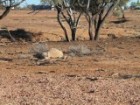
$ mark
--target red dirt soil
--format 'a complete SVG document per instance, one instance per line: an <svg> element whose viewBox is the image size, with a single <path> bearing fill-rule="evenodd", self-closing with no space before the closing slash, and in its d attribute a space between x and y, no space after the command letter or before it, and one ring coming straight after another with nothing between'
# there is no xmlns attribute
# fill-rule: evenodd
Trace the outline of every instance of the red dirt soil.
<svg viewBox="0 0 140 105"><path fill-rule="evenodd" d="M87 25L85 19L83 18L81 23L79 26L80 28L77 34L79 39L84 40L84 41L71 42L69 43L63 41L64 37L63 32L59 26L56 19L56 15L54 11L42 11L35 15L33 14L26 14L30 11L12 11L7 17L0 22L1 27L7 26L9 30L15 30L18 28L24 29L27 31L35 33L43 33L38 36L34 36L33 42L27 42L23 41L11 42L9 39L3 38L0 39L0 105L140 105L140 27L139 22L140 24L140 11L127 11L126 14L128 21L121 24L117 24L110 22L118 20L114 17L109 17L103 28L101 32L100 40L96 42L88 41L87 29ZM37 65L34 60L31 56L30 50L34 44L39 42L47 44L49 48L56 48L60 49L67 55L68 50L71 46L84 45L91 49L92 53L91 55L67 57L67 59L59 60L53 63L41 65ZM110 35L115 35L115 38ZM84 27L81 26L84 24Z"/></svg>

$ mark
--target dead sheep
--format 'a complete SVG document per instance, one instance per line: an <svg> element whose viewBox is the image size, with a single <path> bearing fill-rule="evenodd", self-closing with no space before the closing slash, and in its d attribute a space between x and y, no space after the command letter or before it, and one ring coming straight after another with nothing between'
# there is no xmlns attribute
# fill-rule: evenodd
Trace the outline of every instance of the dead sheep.
<svg viewBox="0 0 140 105"><path fill-rule="evenodd" d="M48 52L44 52L43 55L45 59L52 59L63 58L64 56L63 52L62 51L55 48L51 48Z"/></svg>

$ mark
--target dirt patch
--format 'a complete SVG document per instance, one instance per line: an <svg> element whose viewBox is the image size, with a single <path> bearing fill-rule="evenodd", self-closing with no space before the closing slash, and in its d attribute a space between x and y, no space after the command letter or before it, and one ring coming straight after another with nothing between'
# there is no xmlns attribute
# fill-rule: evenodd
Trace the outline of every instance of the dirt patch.
<svg viewBox="0 0 140 105"><path fill-rule="evenodd" d="M98 42L86 41L88 38L86 32L80 36L85 37L84 41L80 41L67 43L62 41L61 38L63 38L63 33L56 20L55 13L48 11L49 12L43 11L33 16L30 14L26 14L30 11L12 11L9 16L0 22L1 25L6 25L11 30L15 30L19 28L25 29L30 32L42 32L43 34L37 38L34 42L28 42L24 41L14 42L4 40L1 37L0 46L0 105L67 105L140 105L140 41L139 21L138 17L140 16L136 11L135 15L131 15L131 12L126 12L126 16L130 21L125 22L121 24L106 23L101 33L101 38ZM30 51L33 45L36 45L36 43L42 43L47 46L48 49L55 48L59 49L63 52L67 59L62 59L54 61L51 63L46 63L41 65L37 65L32 53ZM69 56L69 49L72 46L78 46L81 45L86 46L86 51L90 49L90 54L82 54L82 56ZM111 21L115 20L114 16L109 18ZM86 29L81 29L81 32ZM24 13L26 15L21 15ZM79 35L81 33L76 33Z"/></svg>

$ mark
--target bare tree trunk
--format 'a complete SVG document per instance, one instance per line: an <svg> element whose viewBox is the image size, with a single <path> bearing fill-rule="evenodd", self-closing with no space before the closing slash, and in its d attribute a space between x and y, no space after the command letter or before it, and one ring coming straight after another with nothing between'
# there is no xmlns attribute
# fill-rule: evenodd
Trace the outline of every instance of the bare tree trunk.
<svg viewBox="0 0 140 105"><path fill-rule="evenodd" d="M4 11L0 17L0 20L7 16L10 11L11 7L6 7L5 11Z"/></svg>
<svg viewBox="0 0 140 105"><path fill-rule="evenodd" d="M104 14L105 10L101 10L100 14L97 14L100 16L98 16L98 20L96 20L97 18L97 16L95 20L97 22L95 28L95 33L94 40L98 40L99 39L100 31L101 28L106 19L109 15L112 10L113 10L117 3L116 1L116 4L112 4L106 12L104 16Z"/></svg>
<svg viewBox="0 0 140 105"><path fill-rule="evenodd" d="M65 35L66 41L70 42L66 28L64 27L60 17L61 17L61 9L56 7L57 11L57 19L59 24L63 30Z"/></svg>
<svg viewBox="0 0 140 105"><path fill-rule="evenodd" d="M6 9L5 10L0 16L0 20L7 16L10 11L12 7L15 7L22 3L22 2L26 0L22 0L18 2L17 2L14 0L0 0L1 6L2 6Z"/></svg>
<svg viewBox="0 0 140 105"><path fill-rule="evenodd" d="M100 31L101 28L103 23L105 20L102 20L102 16L104 12L102 9L101 13L94 18L94 22L95 32L94 40L98 40L99 39Z"/></svg>
<svg viewBox="0 0 140 105"><path fill-rule="evenodd" d="M70 28L71 32L72 41L76 41L76 34L78 23L79 25L80 17L82 16L83 12L80 12L80 13L76 19L76 16L72 14L74 13L72 12L68 12L67 10L67 13L69 17L67 19L66 15L62 12L62 15L63 17L66 21Z"/></svg>
<svg viewBox="0 0 140 105"><path fill-rule="evenodd" d="M66 28L64 27L60 18L60 14L58 14L57 19L60 25L63 30L65 35L66 41L70 42Z"/></svg>
<svg viewBox="0 0 140 105"><path fill-rule="evenodd" d="M81 12L78 17L77 20L73 20L74 27L73 25L71 29L72 41L76 41L76 34L78 25L81 17L83 13L84 12ZM75 19L76 19L76 18L75 17ZM69 23L69 25L70 25L70 24Z"/></svg>
<svg viewBox="0 0 140 105"><path fill-rule="evenodd" d="M95 30L95 33L94 40L98 40L99 39L100 31L100 30L102 26L102 22L100 21L99 21Z"/></svg>
<svg viewBox="0 0 140 105"><path fill-rule="evenodd" d="M89 21L89 36L90 40L93 40L93 23L91 19Z"/></svg>
<svg viewBox="0 0 140 105"><path fill-rule="evenodd" d="M90 15L87 11L86 16L86 18L88 22L89 26L88 29L89 39L91 40L95 39L93 37L93 19L92 21L93 16L92 19Z"/></svg>
<svg viewBox="0 0 140 105"><path fill-rule="evenodd" d="M76 28L72 28L71 31L72 37L72 41L76 41Z"/></svg>

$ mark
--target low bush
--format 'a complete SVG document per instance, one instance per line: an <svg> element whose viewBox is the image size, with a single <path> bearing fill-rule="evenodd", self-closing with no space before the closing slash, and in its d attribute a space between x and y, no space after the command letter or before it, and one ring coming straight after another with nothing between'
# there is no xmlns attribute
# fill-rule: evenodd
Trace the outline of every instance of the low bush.
<svg viewBox="0 0 140 105"><path fill-rule="evenodd" d="M91 51L87 46L83 45L80 45L76 46L71 46L69 47L69 51L68 52L70 56L77 56L90 55L91 53Z"/></svg>
<svg viewBox="0 0 140 105"><path fill-rule="evenodd" d="M38 44L34 44L30 50L31 54L32 52L34 56L35 57L39 59L44 59L44 55L43 54L44 52L48 52L48 46L46 44L42 43L36 43Z"/></svg>

